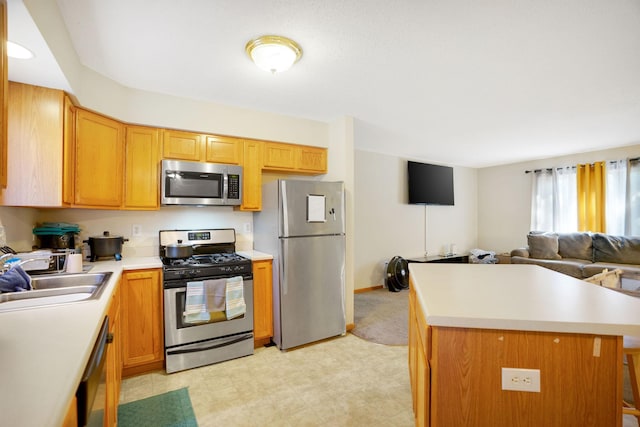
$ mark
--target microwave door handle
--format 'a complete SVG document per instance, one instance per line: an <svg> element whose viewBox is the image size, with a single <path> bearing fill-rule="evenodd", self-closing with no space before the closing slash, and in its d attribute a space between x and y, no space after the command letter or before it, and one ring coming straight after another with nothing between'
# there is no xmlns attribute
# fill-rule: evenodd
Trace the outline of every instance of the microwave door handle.
<svg viewBox="0 0 640 427"><path fill-rule="evenodd" d="M226 201L227 199L228 201L228 174L229 173L225 172L223 174L223 195L222 200Z"/></svg>

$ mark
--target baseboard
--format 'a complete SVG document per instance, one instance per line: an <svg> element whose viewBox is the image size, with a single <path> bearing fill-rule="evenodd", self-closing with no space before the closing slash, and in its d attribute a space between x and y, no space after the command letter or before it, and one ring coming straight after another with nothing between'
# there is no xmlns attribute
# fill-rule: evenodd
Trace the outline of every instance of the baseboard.
<svg viewBox="0 0 640 427"><path fill-rule="evenodd" d="M375 290L380 289L384 288L383 287L382 285L377 285L379 286L376 286L364 288L355 289L354 292L354 294L366 292Z"/></svg>
<svg viewBox="0 0 640 427"><path fill-rule="evenodd" d="M271 337L265 337L267 338L255 339L254 340L254 349L266 346L267 345L271 342Z"/></svg>
<svg viewBox="0 0 640 427"><path fill-rule="evenodd" d="M164 369L164 360L152 362L146 364L128 367L123 367L122 372L122 378L126 378L139 375L148 373Z"/></svg>

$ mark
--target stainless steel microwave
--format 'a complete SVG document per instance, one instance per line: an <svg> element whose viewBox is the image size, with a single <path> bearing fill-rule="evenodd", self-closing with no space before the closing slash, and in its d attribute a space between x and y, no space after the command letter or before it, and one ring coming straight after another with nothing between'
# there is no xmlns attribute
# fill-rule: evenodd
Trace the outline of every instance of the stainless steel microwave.
<svg viewBox="0 0 640 427"><path fill-rule="evenodd" d="M242 166L233 165L173 160L163 160L161 176L161 205L232 205L240 205L242 194Z"/></svg>

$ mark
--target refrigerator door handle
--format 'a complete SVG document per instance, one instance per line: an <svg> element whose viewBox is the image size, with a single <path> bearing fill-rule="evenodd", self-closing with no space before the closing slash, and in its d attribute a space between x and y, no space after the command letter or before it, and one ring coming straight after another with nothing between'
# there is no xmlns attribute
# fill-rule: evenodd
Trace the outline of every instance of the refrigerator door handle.
<svg viewBox="0 0 640 427"><path fill-rule="evenodd" d="M287 295L288 289L288 284L286 278L285 259L289 251L289 243L288 239L281 239L282 249L282 255L279 262L280 274L280 288L283 295Z"/></svg>
<svg viewBox="0 0 640 427"><path fill-rule="evenodd" d="M282 236L289 236L289 224L288 205L287 200L286 181L281 181L281 190L280 192L282 200L281 200L282 218L283 221L282 226L283 224Z"/></svg>

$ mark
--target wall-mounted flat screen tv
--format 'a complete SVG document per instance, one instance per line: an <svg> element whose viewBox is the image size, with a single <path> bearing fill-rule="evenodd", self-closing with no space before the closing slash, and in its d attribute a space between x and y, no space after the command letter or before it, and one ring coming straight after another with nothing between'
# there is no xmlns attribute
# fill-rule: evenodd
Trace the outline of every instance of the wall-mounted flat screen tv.
<svg viewBox="0 0 640 427"><path fill-rule="evenodd" d="M452 167L408 161L408 178L409 204L441 205L450 206L454 206L454 188L453 169Z"/></svg>

